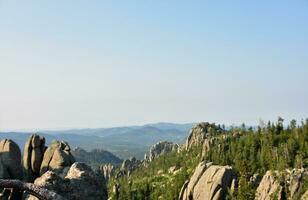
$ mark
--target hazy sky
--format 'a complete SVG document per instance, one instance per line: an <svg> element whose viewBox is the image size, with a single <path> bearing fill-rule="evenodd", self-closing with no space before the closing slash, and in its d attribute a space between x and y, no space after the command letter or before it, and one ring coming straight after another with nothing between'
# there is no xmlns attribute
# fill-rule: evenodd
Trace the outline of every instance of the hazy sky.
<svg viewBox="0 0 308 200"><path fill-rule="evenodd" d="M259 117L265 120L274 120L278 116L300 119L308 117L308 4L307 0L209 1L182 1L178 0L132 1L79 1L75 0L29 1L0 0L0 130L16 130L25 129L32 130L62 128L104 127L141 124L160 121L173 122L188 122L207 121L222 122L228 124L244 122L257 125Z"/></svg>

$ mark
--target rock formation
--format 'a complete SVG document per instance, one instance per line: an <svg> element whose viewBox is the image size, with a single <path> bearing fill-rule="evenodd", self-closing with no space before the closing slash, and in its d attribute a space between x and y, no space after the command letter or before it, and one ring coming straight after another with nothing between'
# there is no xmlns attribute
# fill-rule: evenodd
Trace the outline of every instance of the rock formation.
<svg viewBox="0 0 308 200"><path fill-rule="evenodd" d="M63 169L64 167L68 167L72 165L75 161L75 160L70 151L70 147L67 142L54 140L51 144L46 150L42 161L40 171L40 175L44 174L47 170Z"/></svg>
<svg viewBox="0 0 308 200"><path fill-rule="evenodd" d="M307 170L301 169L294 169L292 170L286 170L281 172L277 171L267 171L258 187L256 193L256 200L267 200L280 199L284 199L291 198L289 199L299 198L298 193L301 189L303 185L303 178L308 176Z"/></svg>
<svg viewBox="0 0 308 200"><path fill-rule="evenodd" d="M22 177L21 156L21 152L19 146L13 141L9 139L4 139L0 141L0 178L5 179L21 179Z"/></svg>
<svg viewBox="0 0 308 200"><path fill-rule="evenodd" d="M218 133L222 132L222 129L214 124L211 124L207 122L204 122L197 124L191 129L188 137L186 141L186 150L190 150L193 146L199 146L203 144L205 139L213 136Z"/></svg>
<svg viewBox="0 0 308 200"><path fill-rule="evenodd" d="M34 184L50 190L55 192L68 200L92 200L103 199L101 200L107 199L107 192L105 183L103 178L93 172L92 169L85 164L76 162L71 167L67 167L67 170L62 170L67 173L62 173L62 174L52 171L48 171L40 177L35 180ZM37 200L37 197L31 196L26 199L31 200Z"/></svg>
<svg viewBox="0 0 308 200"><path fill-rule="evenodd" d="M30 136L30 137L25 144L24 149L23 162L24 175L24 179L28 182L32 182L36 179L35 178L39 177L40 173L41 164L43 159L44 153L46 149L45 144L45 138L35 134Z"/></svg>
<svg viewBox="0 0 308 200"><path fill-rule="evenodd" d="M202 149L202 157L205 157L210 149L211 147L212 146L213 146L216 140L216 138L212 137L213 138L208 138L204 139Z"/></svg>
<svg viewBox="0 0 308 200"><path fill-rule="evenodd" d="M235 179L235 174L230 166L221 166L213 165L210 163L201 162L196 168L194 173L189 181L185 182L182 188L179 196L179 200L218 200L225 199L229 188L230 190L234 177Z"/></svg>
<svg viewBox="0 0 308 200"><path fill-rule="evenodd" d="M134 157L131 158L123 161L123 162L120 169L120 173L116 176L119 177L125 175L130 176L131 172L132 172L139 167L142 163L140 160L138 160Z"/></svg>
<svg viewBox="0 0 308 200"><path fill-rule="evenodd" d="M171 142L163 141L161 141L155 144L150 148L149 154L148 158L150 162L151 161L160 156L170 152L173 151L177 151L179 146L178 144L175 144Z"/></svg>
<svg viewBox="0 0 308 200"><path fill-rule="evenodd" d="M7 139L4 139L0 141L0 179L22 179L21 154L21 153L20 149L16 143L11 140ZM21 199L22 195L23 194L19 191L15 189L4 189L2 194L2 198L12 200L17 200Z"/></svg>

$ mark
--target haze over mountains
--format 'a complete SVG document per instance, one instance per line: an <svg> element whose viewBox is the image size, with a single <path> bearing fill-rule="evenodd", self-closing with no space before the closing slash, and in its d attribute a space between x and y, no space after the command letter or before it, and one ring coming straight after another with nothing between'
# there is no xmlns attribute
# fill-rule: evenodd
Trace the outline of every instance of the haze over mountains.
<svg viewBox="0 0 308 200"><path fill-rule="evenodd" d="M182 124L170 123L156 123L154 124L148 124L141 126L131 126L107 128L87 129L79 129L47 131L39 131L39 134L45 137L48 144L54 139L67 141L73 149L77 147L80 147L88 151L91 151L95 149L103 149L108 151L123 159L133 156L139 159L142 159L144 155L149 149L151 145L160 141L165 140L178 143L183 143L188 134L189 130L193 125L193 123ZM21 148L25 143L27 139L33 132L0 132L0 139L6 138L10 138L15 141Z"/></svg>

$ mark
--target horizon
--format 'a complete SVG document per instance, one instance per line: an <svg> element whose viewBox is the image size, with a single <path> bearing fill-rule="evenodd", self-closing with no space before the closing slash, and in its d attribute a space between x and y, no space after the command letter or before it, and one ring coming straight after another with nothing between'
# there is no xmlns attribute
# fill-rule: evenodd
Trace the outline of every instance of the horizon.
<svg viewBox="0 0 308 200"><path fill-rule="evenodd" d="M0 133L3 132L13 132L34 133L47 132L66 131L72 131L76 130L77 131L81 130L108 129L119 128L140 127L149 126L161 124L183 125L187 125L192 124L192 125L197 124L203 122L215 123L217 125L223 125L227 127L241 127L244 123L247 128L250 127L256 127L260 125L260 120L263 122L268 123L269 121L272 123L276 123L278 118L277 116L276 120L267 120L259 119L258 123L252 124L248 124L244 122L236 124L236 123L227 124L225 123L220 123L209 121L188 122L184 123L170 122L151 122L143 124L120 125L118 126L106 126L90 127L92 128L86 127L63 127L57 128L43 129L45 128L37 129L0 129ZM299 120L295 119L297 123L298 127L300 122L307 120L308 118L303 118ZM283 117L284 121L284 126L287 127L291 120L285 120Z"/></svg>
<svg viewBox="0 0 308 200"><path fill-rule="evenodd" d="M93 1L89 2L77 1L28 2L0 1L0 92L0 130L28 130L73 129L130 126L161 122L172 122L181 123L207 121L223 124L258 124L259 119L266 121L275 121L279 115L287 121L295 119L299 122L308 118L308 78L308 2L302 0L294 2L282 2L277 0L252 2L240 0L222 3L205 1L161 1L149 2Z"/></svg>

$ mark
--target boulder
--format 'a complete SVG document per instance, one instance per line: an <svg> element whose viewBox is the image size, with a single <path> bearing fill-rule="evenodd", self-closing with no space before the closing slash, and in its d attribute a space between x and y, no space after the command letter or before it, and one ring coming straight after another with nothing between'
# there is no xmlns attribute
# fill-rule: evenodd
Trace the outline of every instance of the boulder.
<svg viewBox="0 0 308 200"><path fill-rule="evenodd" d="M59 174L55 171L48 171L40 177L35 180L34 184L45 188L53 191L62 196L68 200L95 200L99 199L106 200L107 198L107 191L105 183L103 178L99 175L94 173L90 167L83 163L75 162L71 167L67 167L66 173ZM31 200L37 200L37 198L31 195L26 199Z"/></svg>
<svg viewBox="0 0 308 200"><path fill-rule="evenodd" d="M35 134L34 134L29 137L29 138L25 144L24 149L23 162L22 160L24 175L24 180L28 182L33 182L40 174L40 169L44 154L46 148L45 145L45 138Z"/></svg>
<svg viewBox="0 0 308 200"><path fill-rule="evenodd" d="M0 179L22 179L22 175L21 156L21 152L19 146L13 141L9 139L4 139L0 141ZM14 200L18 200L21 199L22 194L20 191L13 189L4 189L3 193L2 194L3 198Z"/></svg>
<svg viewBox="0 0 308 200"><path fill-rule="evenodd" d="M178 144L175 144L171 142L163 141L161 141L155 144L150 148L149 155L147 158L151 161L160 156L173 151L177 151L179 146Z"/></svg>
<svg viewBox="0 0 308 200"><path fill-rule="evenodd" d="M1 168L3 169L0 170L1 174L0 173L1 178L14 179L21 179L22 177L21 157L21 152L19 146L13 141L9 139L4 139L0 141L0 150Z"/></svg>
<svg viewBox="0 0 308 200"><path fill-rule="evenodd" d="M232 167L228 166L224 166L212 165L211 163L201 162L196 168L194 173L188 183L186 181L183 186L179 195L179 200L218 200L225 199L229 189L230 189L233 181L236 177Z"/></svg>
<svg viewBox="0 0 308 200"><path fill-rule="evenodd" d="M51 144L46 150L44 154L44 155L40 169L40 173L41 175L45 173L46 171L51 170L60 170L66 167L69 167L76 161L70 151L71 150L67 142L54 140Z"/></svg>
<svg viewBox="0 0 308 200"><path fill-rule="evenodd" d="M307 177L307 169L292 169L294 170L274 171L267 171L265 175L263 177L256 191L256 200L264 200L283 199L290 198L288 199L293 199L298 196L303 186L303 180L308 178Z"/></svg>

